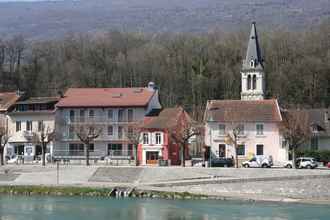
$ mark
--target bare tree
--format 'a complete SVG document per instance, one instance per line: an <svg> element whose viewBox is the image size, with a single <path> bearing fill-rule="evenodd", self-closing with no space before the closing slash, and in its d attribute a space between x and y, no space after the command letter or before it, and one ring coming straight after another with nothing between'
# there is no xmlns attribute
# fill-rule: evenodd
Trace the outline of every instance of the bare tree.
<svg viewBox="0 0 330 220"><path fill-rule="evenodd" d="M225 141L228 144L232 144L234 146L235 154L235 167L238 168L238 146L239 136L242 132L242 127L239 125L233 126L233 129L228 132L226 136Z"/></svg>
<svg viewBox="0 0 330 220"><path fill-rule="evenodd" d="M4 149L7 143L8 143L9 137L8 132L8 128L6 120L4 118L0 118L0 164L3 165L4 165Z"/></svg>
<svg viewBox="0 0 330 220"><path fill-rule="evenodd" d="M42 153L42 166L45 166L46 162L45 163L46 159L45 157L46 153L48 144L54 140L55 138L55 131L48 126L47 127L43 121L42 121L40 126L41 126L39 132L34 132L32 137L32 141L37 144L39 144L41 145Z"/></svg>
<svg viewBox="0 0 330 220"><path fill-rule="evenodd" d="M128 138L129 143L133 145L134 151L135 165L137 166L139 165L138 160L138 146L141 141L141 131L142 125L139 123L133 123L126 127L126 129L125 133L127 140Z"/></svg>
<svg viewBox="0 0 330 220"><path fill-rule="evenodd" d="M283 121L281 125L281 132L289 147L292 153L292 164L293 168L296 168L296 162L295 164L296 156L296 150L303 144L310 139L311 133L311 127L309 121L308 113L306 111L300 110L291 110L283 112Z"/></svg>
<svg viewBox="0 0 330 220"><path fill-rule="evenodd" d="M186 152L188 148L189 141L192 137L197 136L201 134L201 125L191 119L187 114L187 113L183 111L182 117L181 117L176 126L171 128L170 131L170 135L173 140L178 144L180 145L181 153L181 164L184 168L185 166L186 156Z"/></svg>
<svg viewBox="0 0 330 220"><path fill-rule="evenodd" d="M83 143L84 147L84 150L86 158L86 165L88 166L90 165L89 161L90 153L90 144L92 144L96 138L97 139L102 133L102 126L94 122L85 122L79 123L79 122L72 125L71 125L74 132L82 143Z"/></svg>

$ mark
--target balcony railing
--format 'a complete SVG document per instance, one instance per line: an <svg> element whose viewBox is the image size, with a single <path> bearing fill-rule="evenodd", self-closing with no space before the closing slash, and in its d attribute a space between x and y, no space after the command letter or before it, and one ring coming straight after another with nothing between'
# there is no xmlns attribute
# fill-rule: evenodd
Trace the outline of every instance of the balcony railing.
<svg viewBox="0 0 330 220"><path fill-rule="evenodd" d="M92 117L73 117L75 118L66 117L63 119L65 123L69 124L82 123L96 123L113 124L125 124L132 123L136 122L136 121L125 118L116 120L109 118L105 116L96 116Z"/></svg>

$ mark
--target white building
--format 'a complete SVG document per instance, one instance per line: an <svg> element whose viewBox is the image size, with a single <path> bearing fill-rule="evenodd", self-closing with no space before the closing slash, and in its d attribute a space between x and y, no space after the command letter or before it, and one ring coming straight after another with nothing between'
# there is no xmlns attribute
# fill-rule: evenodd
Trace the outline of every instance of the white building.
<svg viewBox="0 0 330 220"><path fill-rule="evenodd" d="M241 96L241 100L212 100L208 101L204 117L205 125L205 144L211 147L211 152L213 157L235 157L236 153L239 159L246 159L254 155L259 155L272 156L275 161L279 161L286 160L288 156L288 151L286 147L282 147L282 139L280 133L280 124L282 120L280 109L276 99L264 100L265 86L263 60L261 56L255 24L253 22L249 40L246 57L243 63L241 74L242 87ZM240 134L238 140L238 147L235 151L234 145L226 141L226 137L233 132L233 128L239 128Z"/></svg>
<svg viewBox="0 0 330 220"><path fill-rule="evenodd" d="M159 98L158 91L154 83L150 82L147 87L131 88L74 88L68 89L56 106L56 133L62 133L56 137L55 152L55 157L76 159L84 157L84 146L77 136L77 132L73 130L76 124L88 124L92 123L96 126L102 129L102 131L98 138L95 139L89 148L91 158L96 157L98 158L108 156L119 157L134 156L133 147L127 138L126 132L130 130L130 125L143 120L145 115L149 113L154 109L161 109Z"/></svg>
<svg viewBox="0 0 330 220"><path fill-rule="evenodd" d="M15 107L12 111L8 112L8 129L10 138L9 139L7 149L7 155L23 155L25 160L33 160L37 156L42 154L42 150L40 144L36 143L32 138L34 134L39 134L42 129L42 126L50 132L54 131L55 119L55 105L59 99L58 97L33 97L21 100L15 103ZM48 153L51 153L53 144L54 143L50 142L47 147L48 149Z"/></svg>

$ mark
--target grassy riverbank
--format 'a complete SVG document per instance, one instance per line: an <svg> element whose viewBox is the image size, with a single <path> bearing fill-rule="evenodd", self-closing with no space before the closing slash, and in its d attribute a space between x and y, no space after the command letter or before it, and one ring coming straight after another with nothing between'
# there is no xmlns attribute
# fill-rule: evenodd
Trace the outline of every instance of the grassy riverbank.
<svg viewBox="0 0 330 220"><path fill-rule="evenodd" d="M40 195L63 196L71 196L108 197L115 197L116 195L115 191L118 189L114 188L108 188L86 187L59 186L0 186L0 194L21 195ZM186 192L165 192L159 191L137 190L132 189L127 197L144 198L153 198L176 199L206 199L211 198L208 196L194 194Z"/></svg>

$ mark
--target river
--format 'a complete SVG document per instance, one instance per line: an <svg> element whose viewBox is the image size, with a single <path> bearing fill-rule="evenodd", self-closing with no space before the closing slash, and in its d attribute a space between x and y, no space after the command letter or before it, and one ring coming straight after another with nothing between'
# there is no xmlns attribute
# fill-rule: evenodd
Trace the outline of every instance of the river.
<svg viewBox="0 0 330 220"><path fill-rule="evenodd" d="M316 205L294 204L251 202L219 201L213 200L169 200L147 199L122 199L102 198L60 197L34 196L29 197L19 196L8 196L0 195L0 220L62 220L101 220L105 219L122 220L128 220L132 219L143 220L183 220L194 219L198 220L233 219L248 219L259 220L263 219L290 220L315 219L322 220L326 220L330 219L330 205Z"/></svg>

